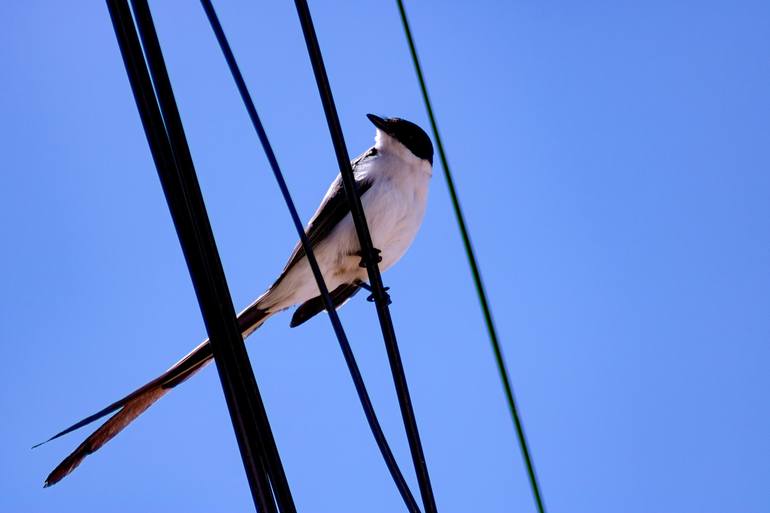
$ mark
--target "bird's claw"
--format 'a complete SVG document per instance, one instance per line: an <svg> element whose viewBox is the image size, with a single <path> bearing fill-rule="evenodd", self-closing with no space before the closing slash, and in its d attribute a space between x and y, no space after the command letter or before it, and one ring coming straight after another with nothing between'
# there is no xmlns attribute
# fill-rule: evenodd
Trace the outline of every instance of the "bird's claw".
<svg viewBox="0 0 770 513"><path fill-rule="evenodd" d="M362 282L358 285L371 293L367 298L367 302L374 302L376 301L374 292L372 287L368 283ZM392 304L392 301L388 293L390 287L383 287L384 295L388 305Z"/></svg>
<svg viewBox="0 0 770 513"><path fill-rule="evenodd" d="M382 260L381 254L381 250L376 248L372 248L372 256L375 264L379 264ZM359 266L365 269L368 265L367 257L365 256L362 249L355 254L361 258Z"/></svg>
<svg viewBox="0 0 770 513"><path fill-rule="evenodd" d="M390 296L388 293L389 287L385 287L383 288L384 298L385 300L387 305L393 304ZM374 296L374 292L367 297L367 301L371 302L375 302L376 298Z"/></svg>

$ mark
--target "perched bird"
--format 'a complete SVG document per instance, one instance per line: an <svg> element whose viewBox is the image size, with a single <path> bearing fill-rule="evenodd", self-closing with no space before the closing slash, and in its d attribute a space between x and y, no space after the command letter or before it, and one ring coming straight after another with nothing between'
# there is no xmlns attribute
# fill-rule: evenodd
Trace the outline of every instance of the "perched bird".
<svg viewBox="0 0 770 513"><path fill-rule="evenodd" d="M433 146L427 134L416 124L397 118L382 118L368 113L367 118L376 126L375 145L352 161L355 180L375 247L381 251L380 270L387 270L403 256L415 237L424 216L430 179L432 174ZM360 266L360 247L341 179L339 174L331 185L305 230L336 307L340 307L366 284L367 271ZM55 439L112 413L117 412L93 433L51 472L44 483L46 487L55 484L75 469L85 457L99 449L165 394L197 372L212 360L212 350L207 339L164 373L128 395L57 434L45 442ZM294 313L290 326L296 327L325 309L302 246L298 242L281 274L269 289L238 315L238 322L244 338L254 332L271 316L294 305L300 305Z"/></svg>

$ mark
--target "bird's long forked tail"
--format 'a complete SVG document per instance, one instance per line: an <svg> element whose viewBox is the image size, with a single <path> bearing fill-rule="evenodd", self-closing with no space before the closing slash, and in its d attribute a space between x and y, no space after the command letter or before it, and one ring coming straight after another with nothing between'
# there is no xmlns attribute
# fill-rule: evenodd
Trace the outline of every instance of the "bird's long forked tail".
<svg viewBox="0 0 770 513"><path fill-rule="evenodd" d="M138 389L94 414L76 423L45 441L33 447L37 447L87 425L114 412L118 411L96 430L51 472L43 485L47 487L54 485L69 474L90 454L95 452L120 432L153 404L173 388L190 377L212 360L213 352L207 339L164 373ZM260 327L273 312L267 312L258 308L256 301L238 316L239 326L244 338Z"/></svg>

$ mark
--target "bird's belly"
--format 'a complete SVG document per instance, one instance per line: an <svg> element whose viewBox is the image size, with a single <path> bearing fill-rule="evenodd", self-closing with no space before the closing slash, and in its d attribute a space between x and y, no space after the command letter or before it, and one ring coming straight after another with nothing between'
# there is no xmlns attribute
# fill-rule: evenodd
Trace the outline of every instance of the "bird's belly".
<svg viewBox="0 0 770 513"><path fill-rule="evenodd" d="M387 180L376 184L360 198L362 203L374 246L381 251L380 271L385 271L400 260L414 240L423 218L426 203L427 185L407 183L400 187ZM365 268L360 267L360 246L352 217L349 213L316 248L314 252L329 290L333 290L339 285L356 281L368 281L368 274ZM303 258L281 282L280 291L276 290L276 304L286 305L300 303L319 294L306 258Z"/></svg>

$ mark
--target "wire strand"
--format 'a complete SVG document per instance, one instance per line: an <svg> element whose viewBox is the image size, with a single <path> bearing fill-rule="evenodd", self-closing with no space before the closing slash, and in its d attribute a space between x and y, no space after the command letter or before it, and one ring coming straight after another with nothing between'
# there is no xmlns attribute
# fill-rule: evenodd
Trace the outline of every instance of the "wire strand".
<svg viewBox="0 0 770 513"><path fill-rule="evenodd" d="M306 0L295 0L295 4L333 143L341 176L359 241L362 257L361 265L366 267L386 349L413 462L424 506L426 513L436 513L436 504L411 400L389 308L390 299L384 287L378 265L379 261L378 251L374 248L359 195L356 190L355 181L336 108L311 15Z"/></svg>
<svg viewBox="0 0 770 513"><path fill-rule="evenodd" d="M533 494L540 513L545 513L545 509L531 456L505 362L478 264L461 207L438 128L411 30L402 0L396 0L415 69L437 147L450 195L453 208L469 264L496 362L516 431L519 443L525 462Z"/></svg>
<svg viewBox="0 0 770 513"><path fill-rule="evenodd" d="M343 328L310 243L308 239L273 150L233 53L211 1L200 0L208 18L256 132L262 145L273 173L289 211L296 230L299 236L337 338L347 364L367 420L374 437L394 481L409 511L413 513L421 513L419 508L392 453L378 420L345 332Z"/></svg>

